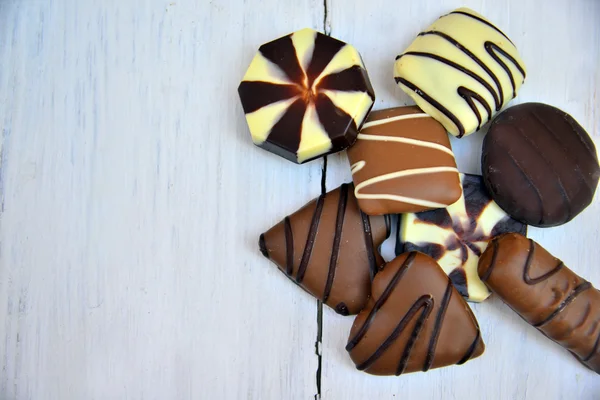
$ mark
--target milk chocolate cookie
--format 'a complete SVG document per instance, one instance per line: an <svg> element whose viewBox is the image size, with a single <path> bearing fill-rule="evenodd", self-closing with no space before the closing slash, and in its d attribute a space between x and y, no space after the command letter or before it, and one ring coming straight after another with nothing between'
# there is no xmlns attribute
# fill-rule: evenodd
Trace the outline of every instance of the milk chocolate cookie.
<svg viewBox="0 0 600 400"><path fill-rule="evenodd" d="M459 293L469 301L479 302L485 300L490 293L477 274L477 269L479 258L492 238L503 233L512 232L526 234L527 226L511 218L490 198L480 175L460 174L464 195L456 202L447 208L418 213L406 213L399 218L400 226L397 232L396 255L409 251L420 251L434 258L448 275Z"/></svg>
<svg viewBox="0 0 600 400"><path fill-rule="evenodd" d="M530 225L541 227L549 227L563 224L571 220L586 208L592 201L600 175L600 168L594 143L584 129L568 114L554 107L538 103L525 103L510 108L502 112L492 123L483 143L482 168L485 183L491 195L498 205L514 218Z"/></svg>
<svg viewBox="0 0 600 400"><path fill-rule="evenodd" d="M516 95L525 78L525 67L514 44L503 32L482 16L467 8L461 8L441 17L417 37L407 50L396 58L394 73L397 84L416 102L419 107L443 124L447 131L460 138L476 131L488 121Z"/></svg>
<svg viewBox="0 0 600 400"><path fill-rule="evenodd" d="M342 315L356 314L363 308L370 293L371 280L383 263L378 248L388 235L389 225L384 217L370 217L360 211L351 185L345 184L339 188L315 199L260 236L259 244L261 252L278 266L289 278Z"/></svg>
<svg viewBox="0 0 600 400"><path fill-rule="evenodd" d="M565 348L586 366L600 374L600 292L588 282L566 267L563 262L553 256L537 243L518 234L504 234L494 239L480 258L478 271L481 278L500 298L529 323L538 329L547 337Z"/></svg>
<svg viewBox="0 0 600 400"><path fill-rule="evenodd" d="M372 285L372 295L364 310L357 316L352 327L346 348L358 369L374 375L399 375L403 373L427 370L465 362L482 354L485 347L481 337L478 324L469 307L456 291L447 277L433 259L419 252L410 252L399 256L385 266L383 270L377 274Z"/></svg>
<svg viewBox="0 0 600 400"><path fill-rule="evenodd" d="M363 211L370 215L378 215L420 211L438 208L444 208L456 201L462 195L456 164L447 133L442 125L416 107L411 107L400 107L372 112L363 126L356 143L348 151L355 187L355 194Z"/></svg>
<svg viewBox="0 0 600 400"><path fill-rule="evenodd" d="M368 76L359 53L353 46L310 29L304 29L262 45L248 69L238 90L254 144L296 163L303 163L323 155L343 150L354 143L358 131L372 106L375 98Z"/></svg>

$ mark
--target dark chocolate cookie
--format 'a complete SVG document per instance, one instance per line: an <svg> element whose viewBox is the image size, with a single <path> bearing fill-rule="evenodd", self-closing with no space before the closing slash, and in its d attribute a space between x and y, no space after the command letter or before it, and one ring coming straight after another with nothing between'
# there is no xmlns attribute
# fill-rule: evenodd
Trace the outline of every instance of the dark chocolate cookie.
<svg viewBox="0 0 600 400"><path fill-rule="evenodd" d="M554 107L539 103L526 103L509 108L494 119L484 140L482 158L482 170L485 183L490 193L499 206L514 218L530 225L541 227L548 227L560 225L570 221L591 203L598 183L600 168L594 143L584 129L568 114Z"/></svg>

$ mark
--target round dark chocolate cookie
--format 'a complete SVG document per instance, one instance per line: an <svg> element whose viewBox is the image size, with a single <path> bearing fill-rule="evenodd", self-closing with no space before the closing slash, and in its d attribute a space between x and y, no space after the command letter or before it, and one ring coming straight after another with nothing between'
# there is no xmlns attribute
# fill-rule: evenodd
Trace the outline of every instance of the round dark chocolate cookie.
<svg viewBox="0 0 600 400"><path fill-rule="evenodd" d="M514 218L530 225L541 227L549 227L563 224L571 220L591 203L598 183L600 168L594 143L584 129L568 114L554 107L539 103L525 103L510 108L504 111L494 119L484 140L482 156L482 170L485 183L491 195L501 208Z"/></svg>

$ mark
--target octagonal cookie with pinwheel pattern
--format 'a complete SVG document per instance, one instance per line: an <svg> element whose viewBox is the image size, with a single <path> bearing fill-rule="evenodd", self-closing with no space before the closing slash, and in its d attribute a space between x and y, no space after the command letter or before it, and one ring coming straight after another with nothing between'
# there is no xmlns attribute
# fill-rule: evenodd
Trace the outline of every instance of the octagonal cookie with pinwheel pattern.
<svg viewBox="0 0 600 400"><path fill-rule="evenodd" d="M354 47L343 42L307 28L262 45L252 61L238 89L242 104L253 141L256 145L296 163L303 163L324 155L340 151L352 145L376 98L360 55Z"/></svg>

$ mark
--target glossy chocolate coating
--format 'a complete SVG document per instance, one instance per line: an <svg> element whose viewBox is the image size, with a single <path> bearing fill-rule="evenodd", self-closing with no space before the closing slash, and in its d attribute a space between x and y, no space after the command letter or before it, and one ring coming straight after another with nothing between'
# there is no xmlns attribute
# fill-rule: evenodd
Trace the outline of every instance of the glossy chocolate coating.
<svg viewBox="0 0 600 400"><path fill-rule="evenodd" d="M356 318L352 327L346 348L358 369L374 375L397 375L463 363L482 354L485 348L477 322L466 302L456 291L448 278L432 258L418 252L410 252L399 256L385 266L376 276L372 285L372 295L365 308Z"/></svg>
<svg viewBox="0 0 600 400"><path fill-rule="evenodd" d="M369 217L360 211L351 185L345 184L340 187L312 201L260 236L259 244L261 252L278 266L281 271L307 291L342 315L356 314L363 308L370 293L372 278L384 262L377 249L389 234L389 226L385 217Z"/></svg>
<svg viewBox="0 0 600 400"><path fill-rule="evenodd" d="M394 76L397 83L416 103L419 107L439 121L451 134L460 138L478 130L515 97L526 76L525 66L513 42L498 28L484 17L470 9L463 7L442 16L424 31L420 33L407 50L396 58Z"/></svg>
<svg viewBox="0 0 600 400"><path fill-rule="evenodd" d="M594 143L584 129L569 115L555 107L538 103L525 103L510 108L501 113L492 123L483 143L482 166L484 180L492 196L499 206L514 218L530 225L541 227L548 227L560 225L570 221L591 203L598 183L600 168Z"/></svg>
<svg viewBox="0 0 600 400"><path fill-rule="evenodd" d="M348 151L348 157L351 167L355 186L355 194L363 211L370 215L378 215L420 211L446 207L458 200L461 194L461 190L456 163L450 144L448 135L442 125L416 107L412 106L375 111L370 114L358 136L357 142Z"/></svg>
<svg viewBox="0 0 600 400"><path fill-rule="evenodd" d="M595 372L600 373L600 291L596 290L591 284L576 274L534 241L516 233L500 235L494 239L480 258L478 270L480 277L489 287L496 294L517 313L546 336L568 350L580 361Z"/></svg>
<svg viewBox="0 0 600 400"><path fill-rule="evenodd" d="M304 29L262 45L248 69L238 90L251 134L255 144L296 163L303 163L324 155L342 150L353 144L359 129L372 106L375 98L367 73L359 53L351 45L309 29Z"/></svg>
<svg viewBox="0 0 600 400"><path fill-rule="evenodd" d="M526 234L528 226L511 218L491 199L483 183L481 176L468 174L460 174L464 194L457 202L446 208L417 213L403 214L399 220L401 226L397 233L396 255L409 251L420 251L434 258L448 275L459 293L469 301L479 302L485 300L490 293L477 274L478 260L492 238L502 233L515 232Z"/></svg>

